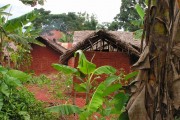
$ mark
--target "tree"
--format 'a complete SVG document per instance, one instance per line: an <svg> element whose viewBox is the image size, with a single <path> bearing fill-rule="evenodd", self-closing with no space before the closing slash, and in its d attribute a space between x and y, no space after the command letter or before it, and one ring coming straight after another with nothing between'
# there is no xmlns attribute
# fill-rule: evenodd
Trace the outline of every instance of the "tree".
<svg viewBox="0 0 180 120"><path fill-rule="evenodd" d="M133 69L139 69L139 73L136 79L132 83L130 88L131 88L132 95L127 105L127 109L130 120L172 120L180 118L180 87L180 66L179 62L180 52L180 40L179 42L180 34L180 5L180 0L167 0L163 1L155 0L148 0L148 9L145 18L145 24L144 28L145 34L145 43L142 54L137 63L133 65Z"/></svg>
<svg viewBox="0 0 180 120"><path fill-rule="evenodd" d="M116 15L116 17L114 19L115 23L117 21L119 24L119 29L124 29L126 31L134 31L139 29L139 27L135 26L130 22L133 20L139 20L140 18L138 14L135 9L135 5L138 4L140 4L144 9L145 7L145 0L139 0L139 2L136 1L138 0L122 0L120 9L120 13Z"/></svg>
<svg viewBox="0 0 180 120"><path fill-rule="evenodd" d="M33 7L37 5L37 4L44 5L45 0L20 0L23 4L27 5L31 5Z"/></svg>
<svg viewBox="0 0 180 120"><path fill-rule="evenodd" d="M50 14L50 11L46 11L43 8L39 9L34 9L42 14L42 16L35 20L33 23L36 27L36 28L40 28L44 30L44 32L50 31L50 30L54 29L59 30L64 32L68 31L83 30L95 30L98 22L96 19L95 15L90 15L86 13L78 13L70 12L66 14L67 13L57 14Z"/></svg>
<svg viewBox="0 0 180 120"><path fill-rule="evenodd" d="M112 21L114 22L109 23L111 22L103 22L102 24L98 24L97 29L109 30L113 31L117 31L119 28L119 26L117 21Z"/></svg>
<svg viewBox="0 0 180 120"><path fill-rule="evenodd" d="M9 15L9 13L4 13L4 9L5 10L10 6L9 4L0 8L0 30L1 28L0 35L0 59L2 63L4 60L4 49L7 50L8 56L9 57L11 58L12 62L14 62L15 67L17 67L19 62L19 64L22 64L24 60L25 61L27 62L28 61L27 59L25 60L24 58L28 58L28 54L26 53L30 52L30 48L31 48L29 43L35 43L39 44L35 41L35 39L39 34L40 31L38 30L33 29L33 26L24 26L34 20L36 17L40 15L37 11L33 11L19 17L9 20L8 21L5 17L5 15ZM10 45L12 42L15 47L13 49ZM9 61L10 59L8 58L8 59ZM10 61L9 64L10 66Z"/></svg>
<svg viewBox="0 0 180 120"><path fill-rule="evenodd" d="M66 41L67 39L65 38L71 39L73 35L68 33L73 33L73 31L82 30L96 30L96 29L98 22L96 19L95 15L90 15L86 13L78 13L70 12L66 14L67 13L57 14L50 14L50 11L46 11L42 8L40 9L35 9L35 11L37 11L41 13L41 16L37 18L37 19L32 22L36 29L42 29L42 33L40 34L47 34L51 35L50 31L54 30L58 30L64 33L63 39L60 39L61 42L68 42L73 40L70 40Z"/></svg>

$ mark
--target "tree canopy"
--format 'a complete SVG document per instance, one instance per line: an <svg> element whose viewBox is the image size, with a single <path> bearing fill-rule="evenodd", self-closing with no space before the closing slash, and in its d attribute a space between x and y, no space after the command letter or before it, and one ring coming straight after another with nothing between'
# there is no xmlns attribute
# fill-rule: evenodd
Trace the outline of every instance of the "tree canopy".
<svg viewBox="0 0 180 120"><path fill-rule="evenodd" d="M50 30L54 29L66 32L67 31L85 30L95 30L98 23L97 19L96 19L95 15L90 15L86 13L79 13L71 12L59 14L50 14L50 11L47 11L42 8L40 9L35 9L35 10L40 12L43 15L41 16L32 22L36 27L36 28L40 28L43 29L43 32L46 32Z"/></svg>
<svg viewBox="0 0 180 120"><path fill-rule="evenodd" d="M121 6L120 9L120 13L116 15L116 18L115 16L114 20L117 24L118 21L118 25L119 29L124 29L126 31L135 31L139 29L139 27L132 24L131 21L138 20L140 19L140 17L137 12L135 8L135 5L138 4L143 8L145 8L145 0L139 0L137 3L137 0L122 0Z"/></svg>

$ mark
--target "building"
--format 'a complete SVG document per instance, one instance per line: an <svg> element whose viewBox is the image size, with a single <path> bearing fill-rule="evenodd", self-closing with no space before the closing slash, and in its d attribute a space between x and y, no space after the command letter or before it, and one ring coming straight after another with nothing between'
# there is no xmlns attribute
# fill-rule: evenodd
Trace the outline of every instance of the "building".
<svg viewBox="0 0 180 120"><path fill-rule="evenodd" d="M55 42L55 41L47 39L48 38L43 37L39 37L36 39L45 45L46 46L41 46L34 44L32 44L32 48L31 53L30 52L32 58L31 65L29 68L29 70L30 70L36 74L36 75L45 74L50 74L54 72L58 72L54 69L53 69L51 65L54 63L58 63L59 61L60 56L64 53L67 49L60 45Z"/></svg>
<svg viewBox="0 0 180 120"><path fill-rule="evenodd" d="M88 60L89 60L96 64L97 67L104 65L110 65L116 68L117 69L124 68L125 72L130 72L131 70L131 65L135 63L139 57L140 53L140 41L134 39L133 34L132 32L111 31L105 31L102 30L98 31L75 31L74 34L73 40L73 45L72 49L66 51L61 57L60 62L63 64L68 64L69 66L76 67L78 60L73 58L74 52L80 49L83 50Z"/></svg>

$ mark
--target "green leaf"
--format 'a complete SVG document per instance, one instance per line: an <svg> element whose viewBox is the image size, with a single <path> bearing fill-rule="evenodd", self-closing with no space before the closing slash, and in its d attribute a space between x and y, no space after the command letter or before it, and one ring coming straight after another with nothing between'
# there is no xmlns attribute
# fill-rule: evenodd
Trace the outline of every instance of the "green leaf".
<svg viewBox="0 0 180 120"><path fill-rule="evenodd" d="M104 98L103 97L103 92L106 88L105 84L103 83L105 82L101 82L95 91L87 107L87 110L81 113L80 116L80 120L83 120L83 118L87 118L89 116L93 113L97 111L97 110L103 103Z"/></svg>
<svg viewBox="0 0 180 120"><path fill-rule="evenodd" d="M21 111L17 113L22 116L23 116L24 119L22 120L30 120L30 116L28 112L26 111Z"/></svg>
<svg viewBox="0 0 180 120"><path fill-rule="evenodd" d="M69 66L64 65L60 64L52 64L53 68L64 73L65 74L76 74L77 75L79 73L78 70Z"/></svg>
<svg viewBox="0 0 180 120"><path fill-rule="evenodd" d="M3 81L1 84L1 92L8 97L9 97L10 92L8 87Z"/></svg>
<svg viewBox="0 0 180 120"><path fill-rule="evenodd" d="M129 120L128 113L126 112L122 112L124 113L121 113L118 119L119 120Z"/></svg>
<svg viewBox="0 0 180 120"><path fill-rule="evenodd" d="M148 0L145 0L145 3L148 7Z"/></svg>
<svg viewBox="0 0 180 120"><path fill-rule="evenodd" d="M12 14L5 12L1 12L0 10L0 17L2 15L6 15L11 16Z"/></svg>
<svg viewBox="0 0 180 120"><path fill-rule="evenodd" d="M106 86L107 86L111 85L114 81L118 80L118 76L114 75L112 76L111 76L107 78L106 79L104 82Z"/></svg>
<svg viewBox="0 0 180 120"><path fill-rule="evenodd" d="M92 97L87 107L87 110L93 112L95 112L103 103L103 98L104 100L103 95L104 91L106 88L105 84L104 83L103 81L101 84L100 82L100 84L97 88Z"/></svg>
<svg viewBox="0 0 180 120"><path fill-rule="evenodd" d="M4 104L3 99L4 101L3 96L0 92L0 112Z"/></svg>
<svg viewBox="0 0 180 120"><path fill-rule="evenodd" d="M142 7L138 4L136 4L135 7L137 12L141 18L141 19L145 19L144 18L145 13Z"/></svg>
<svg viewBox="0 0 180 120"><path fill-rule="evenodd" d="M88 118L91 114L89 111L83 111L79 116L79 120L87 120Z"/></svg>
<svg viewBox="0 0 180 120"><path fill-rule="evenodd" d="M114 67L110 66L102 66L98 68L97 68L94 73L95 75L108 74L115 74L116 73L116 69Z"/></svg>
<svg viewBox="0 0 180 120"><path fill-rule="evenodd" d="M38 11L33 11L31 12L30 12L26 14L21 16L7 21L3 26L3 28L7 31L12 32L18 28L24 27L22 26L25 25L30 22L32 21L39 16L39 15Z"/></svg>
<svg viewBox="0 0 180 120"><path fill-rule="evenodd" d="M22 82L26 82L27 80L30 76L27 74L21 71L17 70L10 70L6 73L11 77L13 77L21 81Z"/></svg>
<svg viewBox="0 0 180 120"><path fill-rule="evenodd" d="M78 114L81 113L81 109L78 107L74 105L71 105L66 104L62 105L56 106L46 108L48 111L61 114L62 115L70 115L76 113Z"/></svg>
<svg viewBox="0 0 180 120"><path fill-rule="evenodd" d="M7 36L14 41L28 47L30 47L28 41L24 40L27 39L17 34L8 34Z"/></svg>
<svg viewBox="0 0 180 120"><path fill-rule="evenodd" d="M138 29L140 30L136 30L134 33L135 40L136 39L141 39L142 38L143 30L144 29Z"/></svg>
<svg viewBox="0 0 180 120"><path fill-rule="evenodd" d="M122 87L121 84L117 83L118 84L115 84L108 86L104 92L103 96L107 96L114 92L118 90Z"/></svg>
<svg viewBox="0 0 180 120"><path fill-rule="evenodd" d="M0 72L4 74L7 73L8 70L5 68L1 66L0 67Z"/></svg>
<svg viewBox="0 0 180 120"><path fill-rule="evenodd" d="M0 14L3 10L4 12L9 6L10 8L10 4L8 4L0 8Z"/></svg>
<svg viewBox="0 0 180 120"><path fill-rule="evenodd" d="M136 76L137 76L138 72L139 71L135 71L130 73L126 75L125 76L125 80L127 80Z"/></svg>
<svg viewBox="0 0 180 120"><path fill-rule="evenodd" d="M101 114L104 116L109 116L111 114L112 108L110 107L105 107L107 108L103 109Z"/></svg>
<svg viewBox="0 0 180 120"><path fill-rule="evenodd" d="M83 73L85 74L89 74L93 72L95 70L96 66L96 65L88 61L85 56L83 52L81 51L83 50L79 50L75 52L75 58L78 53L79 55L79 59L77 68Z"/></svg>
<svg viewBox="0 0 180 120"><path fill-rule="evenodd" d="M18 87L22 86L22 85L21 81L14 77L12 77L6 74L5 76L4 74L4 78L5 82L8 86L15 87L20 86Z"/></svg>
<svg viewBox="0 0 180 120"><path fill-rule="evenodd" d="M74 86L75 91L80 92L86 92L86 82L80 84L76 84L76 82Z"/></svg>
<svg viewBox="0 0 180 120"><path fill-rule="evenodd" d="M140 20L132 20L130 21L132 25L133 24L135 26L141 27L142 25L142 21Z"/></svg>
<svg viewBox="0 0 180 120"><path fill-rule="evenodd" d="M114 96L116 97L113 98L113 102L116 109L120 111L122 110L123 106L125 106L125 103L128 101L129 97L127 94L123 93L120 93Z"/></svg>

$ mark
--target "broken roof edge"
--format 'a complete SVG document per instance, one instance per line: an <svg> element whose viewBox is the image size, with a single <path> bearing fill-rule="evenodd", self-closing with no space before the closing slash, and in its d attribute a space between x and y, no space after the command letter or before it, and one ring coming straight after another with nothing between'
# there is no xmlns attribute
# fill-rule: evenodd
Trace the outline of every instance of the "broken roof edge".
<svg viewBox="0 0 180 120"><path fill-rule="evenodd" d="M104 34L104 37L107 37L113 40L115 41L113 42L117 43L115 44L122 47L123 45L125 50L126 48L131 53L139 57L140 55L140 46L138 46L134 47L134 45L129 43L129 41L122 40L119 38L117 38L119 37L111 32L113 31L108 31L101 30L97 31L87 31L90 32L90 33L91 34L87 35L86 36L82 41L81 39L78 43L76 40L77 44L69 50L66 51L60 58L60 63L65 64L67 64L67 61L72 57L73 57L75 51L80 50L78 49L84 50L84 48L83 47L88 44L90 44L89 42L93 37L100 36L101 38L101 34L103 36ZM82 31L77 31L80 32ZM84 32L86 32L85 30ZM126 33L128 33L127 31Z"/></svg>
<svg viewBox="0 0 180 120"><path fill-rule="evenodd" d="M56 41L49 40L46 38L42 36L40 36L35 39L39 40L43 42L44 39L44 42L48 44L48 46L49 46L56 51L62 54L66 52L67 50L67 49L60 45L55 42Z"/></svg>

